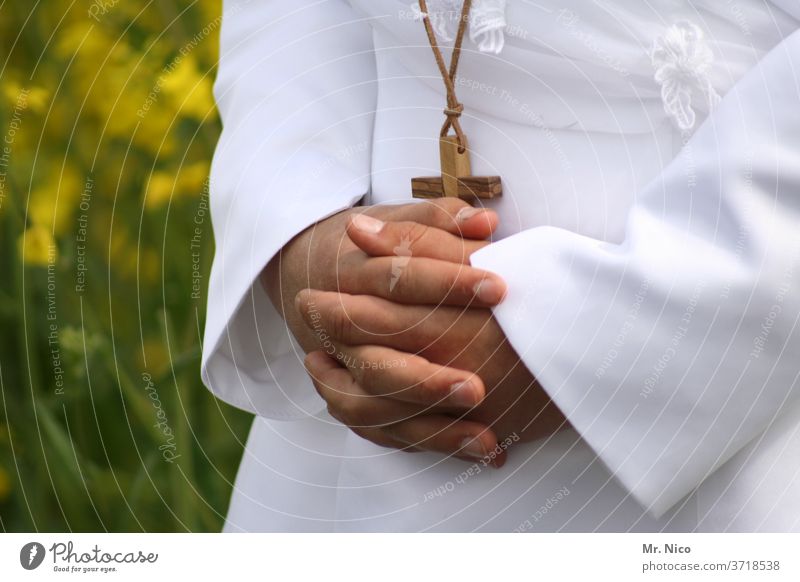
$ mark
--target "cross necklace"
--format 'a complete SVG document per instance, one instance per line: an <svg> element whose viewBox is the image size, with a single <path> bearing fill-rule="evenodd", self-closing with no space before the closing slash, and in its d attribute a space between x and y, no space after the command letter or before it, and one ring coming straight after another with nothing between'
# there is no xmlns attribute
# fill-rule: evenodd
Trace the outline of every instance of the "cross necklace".
<svg viewBox="0 0 800 582"><path fill-rule="evenodd" d="M471 0L464 0L462 11L449 69L446 65L430 20L426 0L418 0L428 38L445 85L447 96L447 105L444 111L446 118L441 130L439 140L441 176L412 178L412 194L414 198L458 197L472 203L476 202L480 199L494 199L502 194L501 178L497 176L472 176L468 143L459 121L464 106L457 100L455 85L461 49L472 4ZM456 135L450 135L451 128Z"/></svg>

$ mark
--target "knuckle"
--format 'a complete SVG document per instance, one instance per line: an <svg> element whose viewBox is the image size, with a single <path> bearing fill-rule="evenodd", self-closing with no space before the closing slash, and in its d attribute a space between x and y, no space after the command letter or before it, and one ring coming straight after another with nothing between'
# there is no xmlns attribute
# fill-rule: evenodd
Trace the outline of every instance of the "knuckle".
<svg viewBox="0 0 800 582"><path fill-rule="evenodd" d="M340 402L339 410L345 424L351 427L369 427L372 423L369 412L368 403L368 399L352 396L348 396Z"/></svg>
<svg viewBox="0 0 800 582"><path fill-rule="evenodd" d="M413 255L413 251L414 245L424 238L432 226L421 221L407 221L400 223L396 223L393 225L392 239L395 245L392 249L392 255L399 256L409 257Z"/></svg>
<svg viewBox="0 0 800 582"><path fill-rule="evenodd" d="M440 212L439 206L438 206L436 201L430 202L429 200L416 205L415 212L418 222L429 224L434 224Z"/></svg>
<svg viewBox="0 0 800 582"><path fill-rule="evenodd" d="M359 383L363 389L371 394L377 394L378 392L379 383L378 372L372 364L372 361L364 361L364 362L359 371Z"/></svg>
<svg viewBox="0 0 800 582"><path fill-rule="evenodd" d="M395 296L404 297L414 292L415 288L413 282L415 278L416 262L410 261L405 261L401 264L393 265L390 282L390 293Z"/></svg>
<svg viewBox="0 0 800 582"><path fill-rule="evenodd" d="M421 404L430 405L438 404L446 395L429 379L419 383L414 392L415 399Z"/></svg>
<svg viewBox="0 0 800 582"><path fill-rule="evenodd" d="M335 276L335 283L328 288L337 288L346 292L351 289L356 289L363 283L361 273L363 269L356 267L354 260L349 264L338 264Z"/></svg>
<svg viewBox="0 0 800 582"><path fill-rule="evenodd" d="M448 265L448 267L442 275L441 277L437 278L437 290L440 301L455 294L460 294L463 290L461 286L461 277L459 276L460 270L456 267Z"/></svg>
<svg viewBox="0 0 800 582"><path fill-rule="evenodd" d="M460 198L450 197L445 197L436 200L435 204L444 212L445 216L441 216L441 218L447 221L451 227L454 222L454 218L461 209L469 206L469 204Z"/></svg>
<svg viewBox="0 0 800 582"><path fill-rule="evenodd" d="M338 280L336 289L340 292L355 294L361 294L370 293L372 290L374 277L369 276L370 258L358 268L348 269L341 273Z"/></svg>
<svg viewBox="0 0 800 582"><path fill-rule="evenodd" d="M337 339L344 339L349 337L352 332L352 321L347 310L341 302L337 302L329 308L330 317L329 321L330 329L330 334Z"/></svg>
<svg viewBox="0 0 800 582"><path fill-rule="evenodd" d="M461 352L466 351L462 348L452 349L445 333L439 333L436 335L432 334L425 337L425 348L421 350L420 355L430 361L435 361L441 365L453 367L459 367L457 364ZM464 346L469 344L469 339L463 343L454 345Z"/></svg>
<svg viewBox="0 0 800 582"><path fill-rule="evenodd" d="M407 223L407 219L403 219L399 220L386 221L379 240L384 246L383 248L385 251L387 246L390 253L394 245L403 238L404 228Z"/></svg>

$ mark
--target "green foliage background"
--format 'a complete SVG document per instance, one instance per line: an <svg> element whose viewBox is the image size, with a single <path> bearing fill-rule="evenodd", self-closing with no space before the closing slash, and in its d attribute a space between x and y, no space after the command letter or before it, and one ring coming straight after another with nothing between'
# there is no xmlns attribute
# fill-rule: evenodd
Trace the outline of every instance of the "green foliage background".
<svg viewBox="0 0 800 582"><path fill-rule="evenodd" d="M199 374L206 282L213 254L211 222L206 209L208 166L220 128L211 93L217 55L221 7L218 1L177 2L164 0L75 2L71 0L0 1L0 306L0 529L7 531L219 531L250 420L247 415L216 402L202 385Z"/></svg>

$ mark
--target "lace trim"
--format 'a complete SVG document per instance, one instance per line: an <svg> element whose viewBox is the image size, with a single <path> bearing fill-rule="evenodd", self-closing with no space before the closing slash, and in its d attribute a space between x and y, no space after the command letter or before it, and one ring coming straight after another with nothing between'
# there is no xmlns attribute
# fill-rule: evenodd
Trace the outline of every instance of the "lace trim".
<svg viewBox="0 0 800 582"><path fill-rule="evenodd" d="M506 0L473 0L470 16L469 31L470 40L477 45L480 51L498 54L503 50L505 39L504 33L507 26L505 15L506 11ZM461 0L427 0L431 23L438 37L447 42L452 41L456 33L463 4ZM419 21L423 16L417 2L410 6Z"/></svg>
<svg viewBox="0 0 800 582"><path fill-rule="evenodd" d="M680 130L686 132L692 130L696 123L696 114L692 105L696 95L705 100L709 110L713 109L722 99L711 83L709 76L714 60L714 54L708 43L702 30L691 22L681 21L668 28L664 34L656 39L650 55L653 64L656 69L654 78L661 86L661 94L665 111L672 119Z"/></svg>

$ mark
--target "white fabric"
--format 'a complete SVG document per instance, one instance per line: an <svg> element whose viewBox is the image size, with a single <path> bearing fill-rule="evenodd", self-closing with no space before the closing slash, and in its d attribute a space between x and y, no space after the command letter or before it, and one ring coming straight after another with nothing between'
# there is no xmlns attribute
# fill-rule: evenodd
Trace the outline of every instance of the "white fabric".
<svg viewBox="0 0 800 582"><path fill-rule="evenodd" d="M509 339L578 431L511 448L508 465L500 471L476 470L459 461L383 449L356 437L331 419L302 371L301 355L254 279L269 259L297 231L368 194L365 204L408 202L410 177L438 171L436 132L441 122L442 89L421 24L410 16L409 3L391 0L253 2L227 2L217 94L225 127L212 170L212 210L218 249L211 280L203 369L207 385L223 399L257 414L228 516L227 530L316 531L404 530L453 531L800 530L800 409L792 354L798 350L796 277L800 139L797 75L800 8L790 0L742 0L734 7L714 0L586 3L579 0L507 3L504 48L499 55L466 45L457 86L466 108L463 123L473 149L473 172L503 176L504 197L491 203L502 219L497 242L474 257L474 264L499 272L510 284L509 298L495 312ZM721 103L691 96L697 135L682 134L665 100L653 48L675 26L688 21L701 30L714 61L701 58L703 87L724 97Z"/></svg>
<svg viewBox="0 0 800 582"><path fill-rule="evenodd" d="M203 368L205 383L230 404L274 418L300 418L319 404L305 388L307 383L290 338L260 285L251 285L266 263L295 235L320 219L352 205L368 191L370 154L376 90L374 58L369 30L364 22L353 21L351 10L344 2L325 2L316 10L296 1L226 2L221 43L222 58L214 94L225 126L212 163L211 206L217 249L210 280Z"/></svg>
<svg viewBox="0 0 800 582"><path fill-rule="evenodd" d="M469 28L469 37L477 46L480 51L498 53L502 51L505 39L504 32L507 24L505 16L506 6L506 0L474 0L470 11ZM440 41L453 41L456 35L463 10L463 4L461 0L429 0L427 4L428 12L424 15L418 2L412 3L410 7L416 18L420 20L427 15L437 36Z"/></svg>

